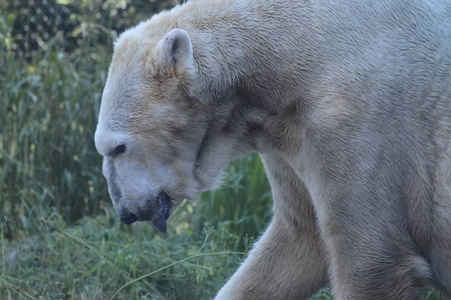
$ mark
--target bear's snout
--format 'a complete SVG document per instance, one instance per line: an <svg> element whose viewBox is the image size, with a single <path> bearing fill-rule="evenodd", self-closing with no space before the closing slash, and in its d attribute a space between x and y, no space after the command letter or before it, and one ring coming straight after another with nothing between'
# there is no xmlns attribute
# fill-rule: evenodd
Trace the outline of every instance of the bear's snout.
<svg viewBox="0 0 451 300"><path fill-rule="evenodd" d="M129 225L137 221L151 221L160 232L166 233L167 229L166 223L170 215L173 206L172 201L168 194L162 191L158 195L155 200L146 200L145 205L132 212L126 207L122 207L118 209L117 213L122 223Z"/></svg>
<svg viewBox="0 0 451 300"><path fill-rule="evenodd" d="M131 213L129 213L127 214L122 217L120 217L121 222L128 225L133 223L134 222L138 220L138 219L135 214Z"/></svg>

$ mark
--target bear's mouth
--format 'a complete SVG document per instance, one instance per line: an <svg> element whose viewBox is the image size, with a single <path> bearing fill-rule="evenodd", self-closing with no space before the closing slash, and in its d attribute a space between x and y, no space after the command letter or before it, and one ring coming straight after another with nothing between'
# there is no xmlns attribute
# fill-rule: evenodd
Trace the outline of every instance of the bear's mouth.
<svg viewBox="0 0 451 300"><path fill-rule="evenodd" d="M167 221L169 218L172 211L176 206L176 202L165 192L160 192L157 197L153 205L152 206L152 201L148 200L148 206L144 209L138 212L133 213L126 209L121 210L118 214L120 218L123 223L128 225L133 223L136 221L151 221L158 230L163 233L167 233Z"/></svg>
<svg viewBox="0 0 451 300"><path fill-rule="evenodd" d="M173 205L172 201L168 194L163 191L158 194L156 206L156 210L153 216L152 221L153 225L161 232L163 233L167 233L167 220L169 219Z"/></svg>

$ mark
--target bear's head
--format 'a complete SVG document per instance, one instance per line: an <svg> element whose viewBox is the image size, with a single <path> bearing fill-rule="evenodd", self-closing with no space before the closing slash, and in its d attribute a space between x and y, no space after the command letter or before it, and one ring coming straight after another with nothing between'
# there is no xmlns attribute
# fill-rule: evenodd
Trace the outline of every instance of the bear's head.
<svg viewBox="0 0 451 300"><path fill-rule="evenodd" d="M220 178L221 170L231 159L248 153L251 149L230 130L230 114L233 110L233 101L225 101L221 104L205 100L203 95L197 91L210 89L202 82L201 67L194 53L190 35L185 31L178 28L159 33L142 24L137 27L124 33L117 41L102 99L97 129L95 135L95 142L98 152L104 157L103 172L107 180L109 192L118 215L123 222L129 224L135 221L151 220L160 231L166 231L166 221L176 206L184 199L193 199L203 191L214 187Z"/></svg>

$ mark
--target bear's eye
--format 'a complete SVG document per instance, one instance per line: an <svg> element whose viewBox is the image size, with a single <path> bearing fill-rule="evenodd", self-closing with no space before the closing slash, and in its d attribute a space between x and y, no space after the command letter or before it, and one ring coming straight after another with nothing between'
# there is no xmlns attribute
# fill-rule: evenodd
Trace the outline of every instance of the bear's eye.
<svg viewBox="0 0 451 300"><path fill-rule="evenodd" d="M122 154L126 151L126 147L125 144L123 144L116 146L111 152L110 150L109 156L116 157Z"/></svg>

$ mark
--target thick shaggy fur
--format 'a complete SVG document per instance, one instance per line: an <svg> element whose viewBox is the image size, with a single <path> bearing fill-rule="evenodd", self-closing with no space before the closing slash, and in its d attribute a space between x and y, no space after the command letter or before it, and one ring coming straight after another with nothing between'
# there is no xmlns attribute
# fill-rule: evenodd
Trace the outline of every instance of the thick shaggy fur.
<svg viewBox="0 0 451 300"><path fill-rule="evenodd" d="M104 173L108 180L110 193L119 216L127 222L142 220L165 222L158 198L161 192L167 193L176 204L185 198L191 199L204 190L214 188L223 167L234 158L253 151L260 153L270 181L274 198L274 219L240 268L219 292L216 299L305 299L330 280L337 299L415 299L429 283L451 297L451 3L446 0L337 0L299 1L277 0L193 0L162 13L124 33L118 40L103 97L95 144L104 158Z"/></svg>

